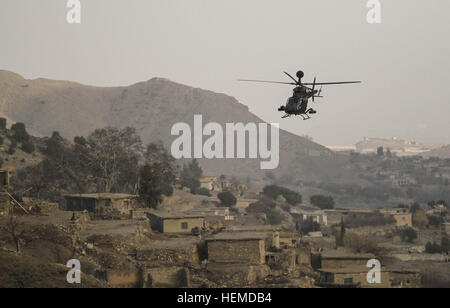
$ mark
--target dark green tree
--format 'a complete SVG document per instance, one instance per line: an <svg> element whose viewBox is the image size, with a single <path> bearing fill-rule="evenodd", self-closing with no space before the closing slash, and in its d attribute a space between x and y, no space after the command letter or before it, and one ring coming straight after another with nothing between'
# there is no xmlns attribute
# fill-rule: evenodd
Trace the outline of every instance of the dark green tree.
<svg viewBox="0 0 450 308"><path fill-rule="evenodd" d="M29 136L26 130L25 124L20 122L16 123L11 126L12 137L18 142L22 142L27 141L29 140Z"/></svg>
<svg viewBox="0 0 450 308"><path fill-rule="evenodd" d="M218 197L222 205L229 207L236 205L237 201L236 197L230 192L229 191L225 191L218 194Z"/></svg>
<svg viewBox="0 0 450 308"><path fill-rule="evenodd" d="M173 193L173 186L176 176L176 167L174 163L174 159L167 151L162 144L156 144L154 143L147 146L146 152L144 153L145 165L141 167L139 173L140 177L139 194L148 207L155 208L162 202L162 195L171 196Z"/></svg>
<svg viewBox="0 0 450 308"><path fill-rule="evenodd" d="M311 196L310 199L311 204L312 204L322 209L333 209L335 204L332 196L314 195L315 196Z"/></svg>
<svg viewBox="0 0 450 308"><path fill-rule="evenodd" d="M200 179L203 173L203 171L198 162L195 158L190 163L186 165L187 164L184 165L180 176L180 183L182 187L186 187L190 189L191 193L195 194L196 192L200 187Z"/></svg>

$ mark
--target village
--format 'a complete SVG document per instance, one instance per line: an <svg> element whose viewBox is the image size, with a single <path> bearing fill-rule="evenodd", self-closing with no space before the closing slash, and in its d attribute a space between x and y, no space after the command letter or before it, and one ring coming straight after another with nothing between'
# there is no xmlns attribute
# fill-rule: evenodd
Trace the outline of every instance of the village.
<svg viewBox="0 0 450 308"><path fill-rule="evenodd" d="M200 194L193 194L181 185L176 185L174 195L165 198L157 208L147 207L137 195L110 193L66 194L58 204L26 198L17 201L9 192L9 171L3 169L0 173L2 186L0 210L0 225L3 231L0 240L1 254L11 257L18 254L31 256L43 263L55 263L64 266L69 259L80 259L84 286L124 288L148 288L171 287L181 288L248 287L305 288L411 288L426 287L441 283L448 287L450 268L448 255L450 228L447 216L448 206L445 201L430 203L428 209L415 206L372 210L329 206L334 201L321 196L301 201L295 192L275 186L269 186L262 189L250 188L235 179L228 179L224 176L201 176L200 181ZM371 268L366 265L376 259L381 263L379 283L370 283L367 276Z"/></svg>

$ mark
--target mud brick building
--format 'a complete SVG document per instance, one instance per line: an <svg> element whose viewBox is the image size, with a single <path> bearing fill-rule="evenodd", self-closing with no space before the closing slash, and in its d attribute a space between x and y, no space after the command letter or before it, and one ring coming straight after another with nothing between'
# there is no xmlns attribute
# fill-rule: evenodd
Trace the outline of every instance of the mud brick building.
<svg viewBox="0 0 450 308"><path fill-rule="evenodd" d="M80 194L66 195L64 196L65 204L61 205L61 208L68 211L88 211L88 212L100 215L106 215L117 216L124 215L129 216L131 210L139 207L138 196L134 195L107 193L97 193L93 194Z"/></svg>
<svg viewBox="0 0 450 308"><path fill-rule="evenodd" d="M153 230L158 231L161 233L169 233L190 234L194 228L202 229L205 224L205 219L204 215L194 214L179 213L165 212L148 212L147 215L150 220L151 225Z"/></svg>
<svg viewBox="0 0 450 308"><path fill-rule="evenodd" d="M370 284L367 280L367 275L370 269L364 266L352 266L354 267L334 268L324 268L319 270L320 277L319 280L319 286L328 287L345 287L352 288L350 287L358 288L356 287L371 288L389 288L390 286L389 272L385 269L381 270L381 284Z"/></svg>
<svg viewBox="0 0 450 308"><path fill-rule="evenodd" d="M367 265L368 261L372 259L376 259L375 255L371 254L347 254L339 252L329 252L321 254L320 260L321 268L343 268L350 267L354 268L359 266L364 267Z"/></svg>
<svg viewBox="0 0 450 308"><path fill-rule="evenodd" d="M370 284L367 280L368 268L363 266L357 266L353 267L338 268L326 269L320 269L319 271L320 277L318 282L319 286L328 287L350 287L373 288L416 288L420 287L420 276L417 271L409 270L386 269L386 268L381 269L381 279L380 283L374 284Z"/></svg>
<svg viewBox="0 0 450 308"><path fill-rule="evenodd" d="M210 262L223 263L235 263L258 264L265 264L265 240L267 236L267 233L249 232L239 232L235 233L229 232L221 233L206 239L207 247L208 259Z"/></svg>

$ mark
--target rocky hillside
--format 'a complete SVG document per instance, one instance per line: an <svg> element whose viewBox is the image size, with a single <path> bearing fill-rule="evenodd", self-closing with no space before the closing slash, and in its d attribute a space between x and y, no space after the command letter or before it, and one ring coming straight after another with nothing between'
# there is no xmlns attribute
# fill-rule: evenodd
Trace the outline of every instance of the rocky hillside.
<svg viewBox="0 0 450 308"><path fill-rule="evenodd" d="M58 131L63 136L70 139L78 135L87 135L95 129L107 126L122 128L128 126L136 127L145 143L160 140L169 146L175 138L170 134L173 124L179 122L193 123L194 114L203 114L203 123L214 122L224 124L228 122L259 123L263 121L248 111L247 107L232 97L175 83L165 79L155 78L126 87L94 87L66 81L56 81L44 79L28 80L12 72L0 71L0 115L8 119L8 123L21 122L25 123L30 134L38 136L49 136L54 131ZM284 177L294 181L303 181L352 182L357 181L353 174L342 167L341 157L322 146L303 138L281 130L280 135L280 167L272 172L278 177ZM221 174L232 175L244 178L248 176L256 180L263 178L265 171L260 171L259 160L240 159L241 160L199 160L206 174Z"/></svg>

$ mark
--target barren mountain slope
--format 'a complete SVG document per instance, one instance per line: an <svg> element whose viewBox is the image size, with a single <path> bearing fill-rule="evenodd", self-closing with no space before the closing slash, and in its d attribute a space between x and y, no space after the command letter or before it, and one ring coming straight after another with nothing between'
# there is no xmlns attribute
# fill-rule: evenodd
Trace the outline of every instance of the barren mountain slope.
<svg viewBox="0 0 450 308"><path fill-rule="evenodd" d="M216 122L223 124L230 122L259 123L263 121L248 111L247 107L232 97L175 83L161 78L155 78L126 87L94 87L66 81L56 81L44 79L27 80L12 72L0 71L0 114L12 122L25 122L30 133L37 135L49 135L54 131L59 131L62 136L70 139L78 135L87 135L95 129L107 126L120 127L130 126L136 127L145 143L162 140L168 147L175 138L171 133L171 127L178 122L193 123L194 115L199 114L203 115L203 123ZM290 175L296 180L312 181L355 182L354 176L343 168L342 158L324 147L306 139L281 130L280 135L280 167L272 172L277 176ZM239 159L223 160L208 160L202 159L201 162L206 174L223 174L260 179L265 172L260 170L260 160Z"/></svg>

